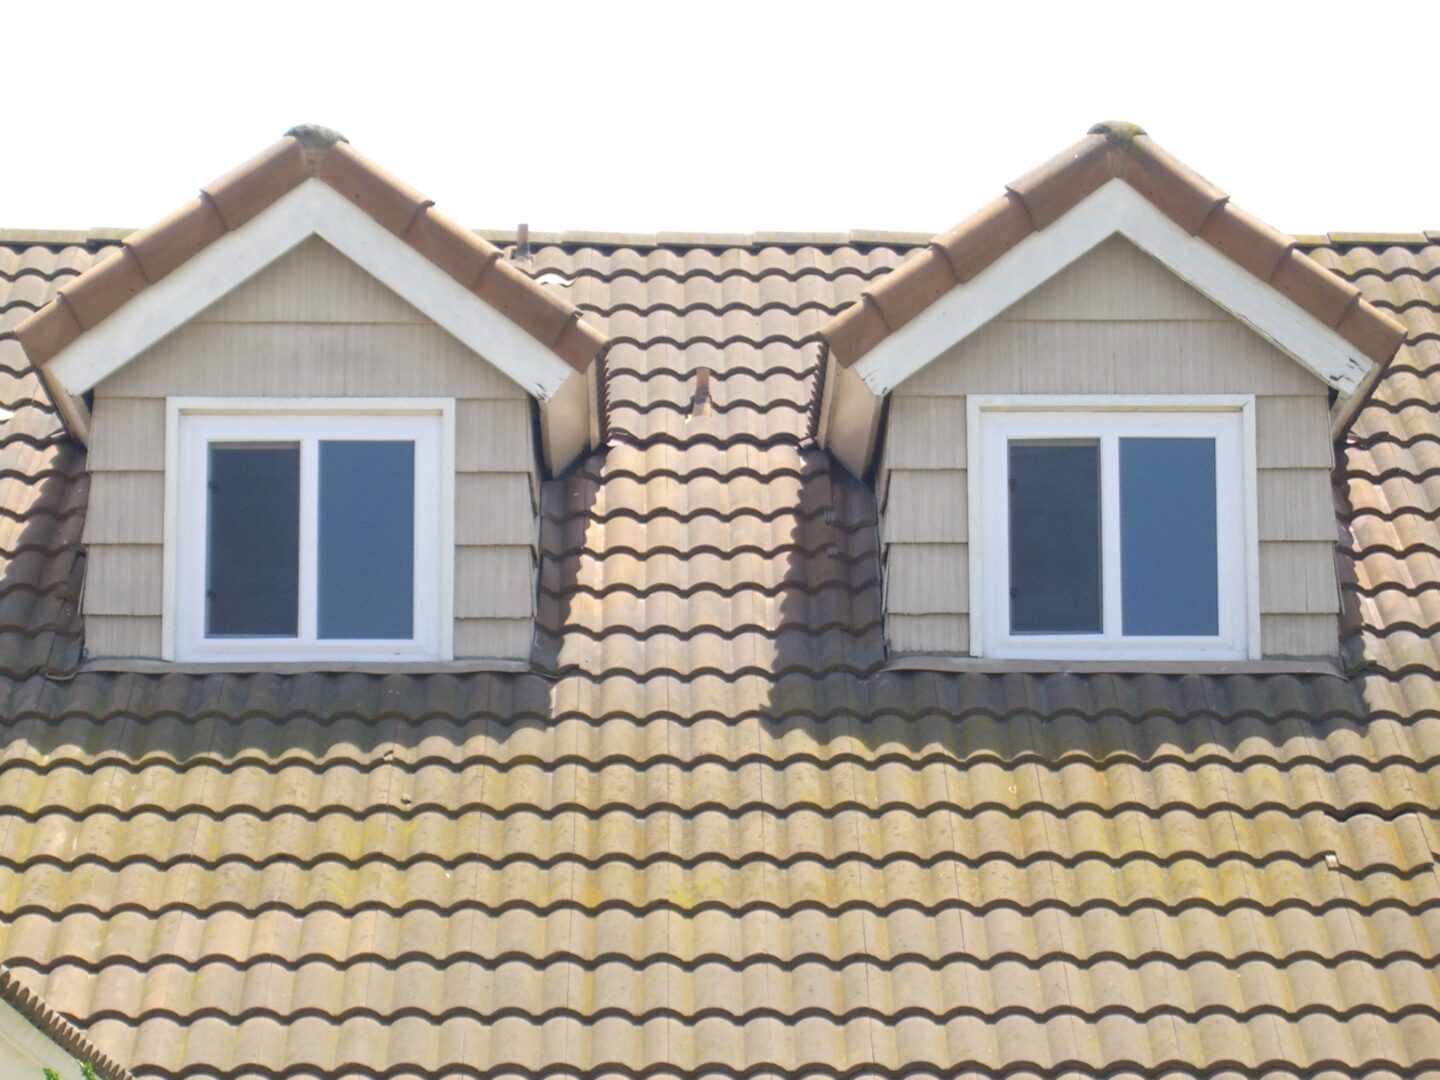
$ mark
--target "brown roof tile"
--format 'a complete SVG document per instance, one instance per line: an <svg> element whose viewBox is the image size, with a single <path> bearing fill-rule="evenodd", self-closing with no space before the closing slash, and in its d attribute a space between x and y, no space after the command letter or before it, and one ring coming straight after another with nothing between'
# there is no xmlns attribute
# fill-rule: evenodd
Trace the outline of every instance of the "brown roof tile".
<svg viewBox="0 0 1440 1080"><path fill-rule="evenodd" d="M1355 292L1294 247L1294 242L1230 206L1226 195L1161 149L1139 127L1119 122L1097 124L1083 140L1007 186L1008 195L1022 204L1034 229L1044 229L1112 178L1122 179L1188 232L1199 235L1243 267L1275 286L1331 329L1346 317L1351 330L1347 340L1379 350L1398 332L1392 318L1362 299L1355 314L1348 313ZM949 266L912 254L909 265L866 289L864 297L886 316L884 333L873 316L846 309L818 330L841 366L850 366L924 308L918 298L941 295L956 283L967 281L1025 235L1008 204L996 203L931 242L948 253ZM1383 366L1392 353L1377 351L1366 355Z"/></svg>
<svg viewBox="0 0 1440 1080"><path fill-rule="evenodd" d="M211 202L228 231L235 231L312 175L300 139L288 135L218 179L202 187L201 194Z"/></svg>
<svg viewBox="0 0 1440 1080"><path fill-rule="evenodd" d="M1255 276L1268 281L1295 245L1294 239L1265 224L1232 203L1226 202L1206 219L1199 233L1200 237Z"/></svg>
<svg viewBox="0 0 1440 1080"><path fill-rule="evenodd" d="M1006 186L1006 190L1021 200L1035 230L1044 229L1113 177L1114 171L1108 138L1090 133L1072 146Z"/></svg>
<svg viewBox="0 0 1440 1080"><path fill-rule="evenodd" d="M146 286L163 277L226 232L236 230L312 175L331 186L386 228L416 248L462 282L575 368L583 372L606 345L605 337L591 327L575 327L576 309L523 274L501 265L496 273L496 249L482 238L449 223L431 209L432 202L353 151L338 133L307 126L294 129L269 149L202 189L201 197L155 225L127 237L120 255L84 272L61 289L70 306L57 299L16 327L16 334L36 367L41 367L79 335L70 331L74 319L83 330L91 329Z"/></svg>
<svg viewBox="0 0 1440 1080"><path fill-rule="evenodd" d="M389 231L404 238L417 217L434 204L418 192L354 152L343 140L333 144L325 154L317 175L323 181L351 201Z"/></svg>
<svg viewBox="0 0 1440 1080"><path fill-rule="evenodd" d="M963 284L1034 230L1029 217L1018 195L1008 192L959 225L935 238L933 242L944 250L951 264L955 279Z"/></svg>
<svg viewBox="0 0 1440 1080"><path fill-rule="evenodd" d="M82 327L87 331L124 303L148 284L142 265L131 251L123 249L101 260L88 271L79 275L60 287L59 292Z"/></svg>
<svg viewBox="0 0 1440 1080"><path fill-rule="evenodd" d="M152 283L160 280L201 250L224 235L226 226L213 201L207 197L201 196L184 205L167 217L151 226L128 235L124 242L126 248L138 259L146 279Z"/></svg>

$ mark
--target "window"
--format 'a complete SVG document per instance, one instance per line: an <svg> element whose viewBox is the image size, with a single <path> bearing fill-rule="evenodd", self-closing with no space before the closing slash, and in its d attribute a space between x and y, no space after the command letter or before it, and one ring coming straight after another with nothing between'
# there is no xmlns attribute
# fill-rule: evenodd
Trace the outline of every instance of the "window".
<svg viewBox="0 0 1440 1080"><path fill-rule="evenodd" d="M353 659L448 659L451 651L453 409L446 400L375 401L366 399L246 401L171 399L168 437L166 569L166 656L178 660L247 661Z"/></svg>
<svg viewBox="0 0 1440 1080"><path fill-rule="evenodd" d="M1242 396L1182 398L974 397L969 398L971 630L974 651L986 657L1028 659L1235 659L1258 655L1258 551L1255 533L1252 399Z"/></svg>

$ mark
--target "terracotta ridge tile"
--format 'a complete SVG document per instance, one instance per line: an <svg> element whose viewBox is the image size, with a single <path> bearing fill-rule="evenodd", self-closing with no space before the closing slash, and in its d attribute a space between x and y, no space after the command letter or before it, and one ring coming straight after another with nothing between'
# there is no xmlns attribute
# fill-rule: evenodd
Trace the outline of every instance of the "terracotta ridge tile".
<svg viewBox="0 0 1440 1080"><path fill-rule="evenodd" d="M146 286L149 282L141 264L133 250L123 247L116 254L102 259L88 270L60 286L58 293L63 296L83 328L89 329L101 321Z"/></svg>
<svg viewBox="0 0 1440 1080"><path fill-rule="evenodd" d="M207 196L202 194L153 225L132 233L122 244L136 257L149 283L156 282L225 234L225 223L213 201Z"/></svg>
<svg viewBox="0 0 1440 1080"><path fill-rule="evenodd" d="M1400 342L1401 325L1364 300L1356 286L1326 269L1299 249L1296 239L1270 227L1234 205L1227 194L1164 150L1138 125L1109 120L1093 126L1083 139L1006 186L1006 194L957 226L933 238L922 254L915 254L862 293L863 304L854 304L839 313L817 331L842 366L851 366L888 335L914 318L953 286L969 281L1032 231L1043 230L1114 177L1122 180L1190 235L1197 236L1263 282L1270 284L1378 363L1386 362Z"/></svg>
<svg viewBox="0 0 1440 1080"><path fill-rule="evenodd" d="M576 369L584 371L608 342L574 307L518 270L505 265L497 276L489 272L504 261L499 248L433 211L433 202L350 148L343 135L316 125L300 125L257 155L201 189L199 196L159 221L126 237L116 250L61 287L56 298L14 328L31 362L39 367L150 284L162 279L210 244L243 225L307 179L318 178L526 331Z"/></svg>
<svg viewBox="0 0 1440 1080"><path fill-rule="evenodd" d="M408 244L446 272L466 289L473 289L480 279L502 255L499 248L470 232L434 210L432 204L415 216L403 237Z"/></svg>
<svg viewBox="0 0 1440 1080"><path fill-rule="evenodd" d="M233 231L246 223L310 176L304 148L296 137L286 136L266 150L201 189L202 194L210 198L228 231Z"/></svg>
<svg viewBox="0 0 1440 1080"><path fill-rule="evenodd" d="M33 313L14 328L13 333L35 366L40 367L79 337L83 328L64 295L57 295L54 299Z"/></svg>
<svg viewBox="0 0 1440 1080"><path fill-rule="evenodd" d="M324 157L317 174L319 179L354 203L383 227L397 236L404 237L419 215L425 212L434 202L354 151L345 143L336 143Z"/></svg>
<svg viewBox="0 0 1440 1080"><path fill-rule="evenodd" d="M1006 186L1006 190L1019 198L1037 231L1047 227L1114 176L1109 139L1100 135L1088 134L1078 142Z"/></svg>

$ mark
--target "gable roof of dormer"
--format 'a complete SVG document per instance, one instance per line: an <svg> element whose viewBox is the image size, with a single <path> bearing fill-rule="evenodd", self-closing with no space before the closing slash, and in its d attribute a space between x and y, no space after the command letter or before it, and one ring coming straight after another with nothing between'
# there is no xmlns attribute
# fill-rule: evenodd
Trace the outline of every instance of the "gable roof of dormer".
<svg viewBox="0 0 1440 1080"><path fill-rule="evenodd" d="M859 300L832 318L818 332L839 368L853 368L878 396L939 354L893 337L922 318L950 318L951 328L927 339L947 347L1107 236L1122 233L1272 341L1357 405L1404 338L1402 324L1363 299L1357 287L1325 269L1297 246L1297 240L1263 223L1230 202L1228 195L1171 156L1134 124L1105 121L1065 151L1008 185L1003 195L955 227L935 237L897 269L863 291ZM1244 278L1228 283L1231 296L1215 295L1204 271L1221 264L1206 252L1213 251L1284 299L1278 305L1261 290L1251 304L1234 302L1245 289ZM1091 199L1098 208L1093 220L1063 241L1054 226ZM1007 281L998 285L985 277L1009 254ZM1015 250L1023 245L1038 257L1022 267ZM936 311L944 297L954 311ZM1158 216L1175 227L1153 225Z"/></svg>
<svg viewBox="0 0 1440 1080"><path fill-rule="evenodd" d="M115 253L74 278L13 332L42 375L73 433L85 442L85 416L77 396L170 330L309 235L322 236L483 355L543 403L552 398L574 373L584 374L609 343L574 307L505 260L499 248L435 211L433 202L351 149L343 135L323 127L302 124L250 160L201 189L199 196L157 223L127 236ZM175 279L209 255L211 264L180 288ZM153 308L120 325L139 302ZM356 221L363 223L368 235L353 236ZM484 303L466 305L465 294ZM489 309L504 319L484 316Z"/></svg>

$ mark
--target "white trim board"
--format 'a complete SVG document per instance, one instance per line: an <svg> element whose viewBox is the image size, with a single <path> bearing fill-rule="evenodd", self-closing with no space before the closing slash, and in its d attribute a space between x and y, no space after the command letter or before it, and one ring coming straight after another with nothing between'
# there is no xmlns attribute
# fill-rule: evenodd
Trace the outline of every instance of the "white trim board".
<svg viewBox="0 0 1440 1080"><path fill-rule="evenodd" d="M85 332L46 364L46 373L77 397L311 236L319 236L542 402L548 402L575 371L555 354L322 181L311 178L276 201L248 223L211 244L160 281L144 289L91 330Z"/></svg>
<svg viewBox="0 0 1440 1080"><path fill-rule="evenodd" d="M1112 235L1121 235L1344 396L1352 395L1375 365L1364 354L1268 283L1263 282L1196 236L1191 236L1121 179L1112 179L1048 227L1026 237L969 282L957 285L903 327L888 336L857 362L853 369L877 397L887 393Z"/></svg>
<svg viewBox="0 0 1440 1080"><path fill-rule="evenodd" d="M80 1080L81 1074L78 1063L73 1054L58 1043L26 1016L7 1002L0 1001L0 1078L41 1078L43 1069L53 1069L65 1080Z"/></svg>

